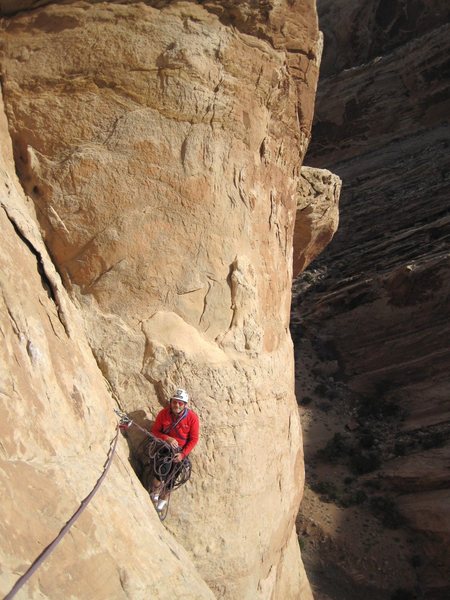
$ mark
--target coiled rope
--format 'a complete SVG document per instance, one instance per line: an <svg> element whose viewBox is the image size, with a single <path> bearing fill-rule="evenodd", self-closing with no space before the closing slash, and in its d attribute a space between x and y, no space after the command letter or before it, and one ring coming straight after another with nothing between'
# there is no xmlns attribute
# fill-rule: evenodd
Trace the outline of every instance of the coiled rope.
<svg viewBox="0 0 450 600"><path fill-rule="evenodd" d="M167 503L163 510L156 510L161 521L164 521L167 515L170 502L170 493L178 488L189 480L191 473L191 461L186 457L178 462L174 460L176 455L182 448L175 449L165 441L156 437L129 418L125 413L115 409L116 414L120 417L120 422L119 427L125 430L133 425L146 435L146 436L137 449L137 454L143 464L150 469L151 475L149 481L147 477L141 477L141 482L152 497L153 478L156 478L160 483L158 490L159 498L166 497Z"/></svg>
<svg viewBox="0 0 450 600"><path fill-rule="evenodd" d="M96 493L104 479L110 467L116 448L119 431L118 425L116 434L110 444L110 448L108 454L102 473L91 492L82 500L78 509L67 522L56 537L42 552L35 560L28 569L17 581L10 591L4 598L4 600L9 600L13 598L22 587L53 551L85 509Z"/></svg>
<svg viewBox="0 0 450 600"><path fill-rule="evenodd" d="M174 457L177 452L169 444L158 438L151 436L151 438L144 440L139 448L143 455L149 457L154 475L163 485L159 495L163 495L165 490L172 491L178 488L189 480L191 472L191 463L186 457L179 462L174 462Z"/></svg>
<svg viewBox="0 0 450 600"><path fill-rule="evenodd" d="M119 428L125 430L133 425L147 436L138 447L138 454L150 459L154 476L162 483L165 491L171 491L177 489L182 485L187 482L190 477L191 471L191 464L189 459L185 457L179 462L174 462L175 454L181 451L181 448L175 449L165 441L155 436L132 420L124 412L114 409L116 413L120 418ZM160 488L162 494L162 488Z"/></svg>

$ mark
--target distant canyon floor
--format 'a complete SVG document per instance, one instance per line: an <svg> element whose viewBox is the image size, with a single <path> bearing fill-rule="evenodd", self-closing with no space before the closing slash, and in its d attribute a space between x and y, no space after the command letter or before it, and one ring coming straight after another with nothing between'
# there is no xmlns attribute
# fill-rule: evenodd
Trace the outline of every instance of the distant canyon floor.
<svg viewBox="0 0 450 600"><path fill-rule="evenodd" d="M336 375L336 361L319 358L309 339L303 338L295 345L301 360L297 359L296 390L303 430L306 473L305 491L297 521L297 529L304 563L316 600L406 600L416 598L415 592L418 582L417 568L421 561L414 534L405 528L377 469L360 463L361 455L352 445L358 435L369 446L372 440L357 415L357 401L352 393ZM381 446L390 438L390 429L398 428L398 421L386 419L378 433L376 445Z"/></svg>

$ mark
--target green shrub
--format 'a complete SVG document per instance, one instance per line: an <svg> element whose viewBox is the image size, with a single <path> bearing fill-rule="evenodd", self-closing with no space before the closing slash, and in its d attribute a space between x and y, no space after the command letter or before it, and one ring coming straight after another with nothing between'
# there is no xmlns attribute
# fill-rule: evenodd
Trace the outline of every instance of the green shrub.
<svg viewBox="0 0 450 600"><path fill-rule="evenodd" d="M443 431L438 432L429 432L426 436L422 438L421 443L422 448L427 449L435 448L436 447L440 447L444 445L447 437Z"/></svg>
<svg viewBox="0 0 450 600"><path fill-rule="evenodd" d="M377 496L370 499L370 506L373 512L381 521L384 526L391 529L396 529L405 524L405 519L399 512L394 501L390 498L382 496Z"/></svg>
<svg viewBox="0 0 450 600"><path fill-rule="evenodd" d="M299 535L298 538L299 546L302 553L306 548L306 542L305 538Z"/></svg>
<svg viewBox="0 0 450 600"><path fill-rule="evenodd" d="M386 419L396 416L400 413L400 407L396 404L390 401L388 401L378 396L367 396L360 400L358 408L358 417L361 419L367 418Z"/></svg>
<svg viewBox="0 0 450 600"><path fill-rule="evenodd" d="M336 500L338 496L337 489L334 483L326 481L322 481L311 486L314 491L321 495L323 499L330 502Z"/></svg>
<svg viewBox="0 0 450 600"><path fill-rule="evenodd" d="M324 448L320 449L317 453L317 456L324 461L334 463L339 459L351 453L352 449L352 444L349 438L338 432L328 441Z"/></svg>
<svg viewBox="0 0 450 600"><path fill-rule="evenodd" d="M359 436L359 442L361 446L362 447L368 449L372 448L377 440L372 432L367 432L369 433L364 433Z"/></svg>
<svg viewBox="0 0 450 600"><path fill-rule="evenodd" d="M377 479L369 479L371 480L364 481L363 484L366 487L373 490L380 490L381 488L381 482Z"/></svg>
<svg viewBox="0 0 450 600"><path fill-rule="evenodd" d="M328 388L325 383L320 383L315 387L314 392L319 396L323 396L321 397L327 396L328 392Z"/></svg>
<svg viewBox="0 0 450 600"><path fill-rule="evenodd" d="M380 453L374 450L375 451L365 451L353 454L350 460L350 466L353 472L357 474L365 474L373 471L378 468L381 464L381 460Z"/></svg>
<svg viewBox="0 0 450 600"><path fill-rule="evenodd" d="M420 555L413 555L410 560L411 565L415 568L419 568L423 563L422 559Z"/></svg>
<svg viewBox="0 0 450 600"><path fill-rule="evenodd" d="M300 399L299 404L303 406L309 405L312 401L312 398L309 396L305 396Z"/></svg>
<svg viewBox="0 0 450 600"><path fill-rule="evenodd" d="M351 499L353 504L360 504L367 500L367 494L362 490L358 489L351 495Z"/></svg>
<svg viewBox="0 0 450 600"><path fill-rule="evenodd" d="M394 452L396 456L404 456L406 453L407 448L407 444L406 443L401 441L396 441L394 447Z"/></svg>
<svg viewBox="0 0 450 600"><path fill-rule="evenodd" d="M367 500L367 494L362 490L357 490L343 497L340 504L344 507L348 507L360 504Z"/></svg>

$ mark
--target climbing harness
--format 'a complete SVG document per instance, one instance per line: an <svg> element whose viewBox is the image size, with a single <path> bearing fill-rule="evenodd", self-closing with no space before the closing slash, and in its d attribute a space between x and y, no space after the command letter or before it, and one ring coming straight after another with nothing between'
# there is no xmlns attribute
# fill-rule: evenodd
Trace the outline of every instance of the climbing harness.
<svg viewBox="0 0 450 600"><path fill-rule="evenodd" d="M143 440L140 446L138 453L142 456L146 466L150 468L151 478L147 483L146 487L151 496L153 479L156 478L160 483L158 490L158 497L166 498L167 502L162 510L158 510L157 505L157 501L154 502L161 522L166 518L170 502L170 496L171 492L177 489L189 480L191 473L191 463L188 458L184 458L179 462L175 462L174 458L177 451L164 441L153 436Z"/></svg>
<svg viewBox="0 0 450 600"><path fill-rule="evenodd" d="M175 455L182 449L175 449L169 444L163 440L156 437L129 418L127 414L117 409L113 409L120 419L119 427L122 431L126 430L133 425L147 436L141 443L137 450L137 454L142 458L143 465L148 468L150 472L149 476L144 476L140 479L152 498L160 520L164 521L167 515L170 502L170 496L171 492L178 488L189 480L191 473L191 461L186 457L177 463L174 459ZM152 485L155 478L161 483L158 489L158 500L154 500L152 496ZM161 497L167 499L167 501L162 509L158 510L158 501ZM185 415L183 415L175 424L176 427Z"/></svg>
<svg viewBox="0 0 450 600"><path fill-rule="evenodd" d="M18 592L56 547L85 509L99 488L105 477L110 467L116 448L119 431L119 427L117 427L117 431L115 436L111 442L106 462L105 463L102 475L100 476L91 492L82 500L78 509L67 522L56 537L41 553L34 561L28 569L17 581L11 590L4 598L4 600L11 600Z"/></svg>

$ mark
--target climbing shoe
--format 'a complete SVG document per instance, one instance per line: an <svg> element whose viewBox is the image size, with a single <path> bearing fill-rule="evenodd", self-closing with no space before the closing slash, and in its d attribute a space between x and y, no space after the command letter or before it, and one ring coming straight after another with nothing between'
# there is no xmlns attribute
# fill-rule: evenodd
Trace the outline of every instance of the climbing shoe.
<svg viewBox="0 0 450 600"><path fill-rule="evenodd" d="M167 503L167 500L165 499L161 499L163 500L159 500L159 501L156 506L156 507L158 511L162 511L165 507Z"/></svg>

